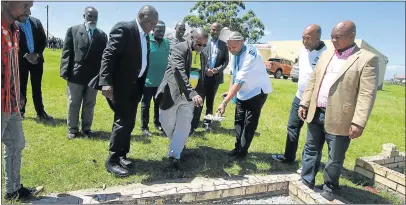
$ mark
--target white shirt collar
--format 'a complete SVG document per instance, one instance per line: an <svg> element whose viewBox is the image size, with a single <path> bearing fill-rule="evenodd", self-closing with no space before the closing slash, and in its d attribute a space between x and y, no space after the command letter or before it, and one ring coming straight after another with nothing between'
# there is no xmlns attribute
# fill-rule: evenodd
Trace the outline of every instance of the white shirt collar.
<svg viewBox="0 0 406 205"><path fill-rule="evenodd" d="M136 21L140 35L141 37L145 37L146 35L146 34L143 29L140 25L137 18L136 17Z"/></svg>

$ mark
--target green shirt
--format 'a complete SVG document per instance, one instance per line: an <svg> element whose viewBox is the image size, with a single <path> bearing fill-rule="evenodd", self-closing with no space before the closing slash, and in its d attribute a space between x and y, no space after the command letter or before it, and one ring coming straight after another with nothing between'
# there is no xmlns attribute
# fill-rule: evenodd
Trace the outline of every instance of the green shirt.
<svg viewBox="0 0 406 205"><path fill-rule="evenodd" d="M149 66L145 84L146 87L158 87L162 80L166 69L168 65L169 48L170 48L168 40L164 38L160 44L155 40L152 34L150 34L150 47L149 62Z"/></svg>

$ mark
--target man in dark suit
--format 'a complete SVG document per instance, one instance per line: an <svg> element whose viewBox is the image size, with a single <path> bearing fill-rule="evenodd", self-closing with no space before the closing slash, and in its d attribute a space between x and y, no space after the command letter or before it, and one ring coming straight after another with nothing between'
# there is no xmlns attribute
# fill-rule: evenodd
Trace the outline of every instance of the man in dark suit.
<svg viewBox="0 0 406 205"><path fill-rule="evenodd" d="M204 71L206 66L207 58L203 52L201 52L207 43L208 35L201 27L193 32L190 38L184 42L178 43L171 48L170 55L168 59L168 66L163 79L157 91L156 99L159 103L160 107L160 112L159 116L161 125L169 139L171 140L169 149L168 156L175 168L180 168L180 156L189 135L190 128L193 117L194 106L198 107L203 105L203 101L199 93L203 89L204 75Z"/></svg>
<svg viewBox="0 0 406 205"><path fill-rule="evenodd" d="M128 22L119 22L111 30L109 40L103 54L101 68L99 75L90 82L91 86L97 89L101 89L103 95L107 97L107 101L114 112L114 121L112 131L110 138L110 154L106 162L106 169L117 176L124 177L129 175L128 167L131 163L126 156L130 149L130 145L131 133L135 125L137 107L142 95L148 68L149 38L148 34L154 28L158 21L158 13L154 7L150 6L143 6L140 10L136 19Z"/></svg>
<svg viewBox="0 0 406 205"><path fill-rule="evenodd" d="M213 23L210 27L211 42L209 40L208 46L203 50L208 58L208 65L205 70L204 91L203 100L207 97L206 104L206 115L213 114L213 106L215 97L220 84L224 83L224 70L227 66L229 61L229 54L228 50L227 45L224 41L220 40L219 37L222 27L222 25L218 23ZM203 107L196 107L194 113L194 118L192 122L192 131L198 127L200 119L201 114ZM204 127L206 131L211 131L211 121L204 119Z"/></svg>
<svg viewBox="0 0 406 205"><path fill-rule="evenodd" d="M46 46L47 41L45 33L42 25L39 19L37 19L31 16L23 22L17 22L20 29L19 52L19 66L21 84L20 85L20 90L22 97L27 95L26 94L29 74L31 79L32 93L33 102L37 113L37 119L43 121L52 120L52 117L45 112L42 97L41 85L43 73L43 65L44 61L43 52ZM28 98L24 97L24 104L21 106L20 111L23 118L25 117L25 106Z"/></svg>
<svg viewBox="0 0 406 205"><path fill-rule="evenodd" d="M82 122L82 131L86 137L91 137L92 135L91 127L93 120L94 109L96 102L97 92L98 91L88 86L91 79L95 77L99 73L100 69L102 54L107 42L107 35L101 30L97 28L98 12L94 7L86 7L83 16L85 22L82 24L76 25L68 29L66 34L64 47L63 47L60 70L60 76L67 81L67 87L68 109L67 117L68 131L68 139L74 138L78 135L79 113L82 106L82 112L81 116Z"/></svg>

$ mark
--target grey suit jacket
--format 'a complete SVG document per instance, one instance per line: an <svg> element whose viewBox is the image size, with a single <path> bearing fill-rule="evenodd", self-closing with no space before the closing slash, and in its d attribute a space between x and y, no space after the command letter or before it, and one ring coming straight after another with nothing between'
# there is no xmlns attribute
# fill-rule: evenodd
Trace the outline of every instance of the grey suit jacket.
<svg viewBox="0 0 406 205"><path fill-rule="evenodd" d="M188 40L177 44L171 47L170 54L168 58L168 67L165 72L163 80L158 88L156 96L156 100L160 106L161 109L164 110L168 109L174 105L180 98L183 94L187 99L189 101L191 101L193 97L203 93L204 75L207 64L207 58L203 51L200 55L202 69L200 74L200 78L198 84L194 90L189 81L192 59L192 50L190 42Z"/></svg>
<svg viewBox="0 0 406 205"><path fill-rule="evenodd" d="M63 48L62 53L60 68L60 76L69 82L86 85L99 73L100 69L103 51L105 49L107 42L107 36L102 30L98 29L95 30L91 39L89 41L89 36L84 24L80 24L72 27L68 29L66 35Z"/></svg>
<svg viewBox="0 0 406 205"><path fill-rule="evenodd" d="M229 52L227 46L225 42L219 39L218 41L216 61L214 67L218 72L215 76L215 80L217 84L221 84L224 83L224 75L223 73L229 62ZM208 58L208 66L209 66L210 65L211 55L211 42L209 42L207 47L203 50ZM207 67L206 71L209 68L209 67Z"/></svg>

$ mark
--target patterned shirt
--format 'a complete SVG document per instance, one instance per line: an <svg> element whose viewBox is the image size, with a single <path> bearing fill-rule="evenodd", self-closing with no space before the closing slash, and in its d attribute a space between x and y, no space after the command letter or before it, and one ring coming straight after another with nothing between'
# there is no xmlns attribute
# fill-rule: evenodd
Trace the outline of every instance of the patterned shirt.
<svg viewBox="0 0 406 205"><path fill-rule="evenodd" d="M9 24L2 19L1 24L2 22L1 35L2 33L1 42L1 79L2 77L1 86L1 112L6 113L18 112L19 110L20 91L19 84L19 67L18 58L19 44L18 46L19 38L19 31L17 26L14 22L9 28Z"/></svg>

